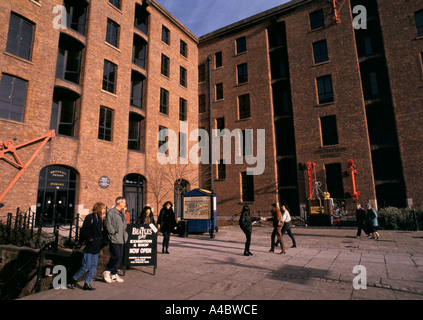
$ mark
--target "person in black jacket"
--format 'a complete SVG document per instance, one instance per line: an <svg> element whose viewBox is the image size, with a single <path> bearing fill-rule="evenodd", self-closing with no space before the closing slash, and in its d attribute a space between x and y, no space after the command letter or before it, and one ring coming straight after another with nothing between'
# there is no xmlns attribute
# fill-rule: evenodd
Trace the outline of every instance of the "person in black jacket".
<svg viewBox="0 0 423 320"><path fill-rule="evenodd" d="M150 206L145 206L142 210L141 214L140 215L137 220L137 223L142 224L155 224L154 215Z"/></svg>
<svg viewBox="0 0 423 320"><path fill-rule="evenodd" d="M168 249L169 245L170 235L172 231L176 229L176 221L174 212L172 208L173 207L172 202L168 201L163 205L163 207L161 210L157 221L159 230L161 230L163 234L162 253L170 254L169 253Z"/></svg>
<svg viewBox="0 0 423 320"><path fill-rule="evenodd" d="M252 218L250 214L250 209L248 205L245 205L242 210L239 221L239 224L241 229L244 233L246 237L246 240L244 252L244 256L249 256L253 255L250 251L251 238L252 230L252 226L255 222L259 220L259 218Z"/></svg>
<svg viewBox="0 0 423 320"><path fill-rule="evenodd" d="M367 235L368 233L368 232L365 227L366 217L366 211L362 208L361 204L357 203L356 208L356 212L357 230L357 238L360 238L361 234L361 231L364 230Z"/></svg>
<svg viewBox="0 0 423 320"><path fill-rule="evenodd" d="M77 280L86 274L84 286L84 290L96 290L90 285L97 269L99 253L101 248L103 237L103 221L106 211L106 205L98 201L94 206L91 214L87 215L84 220L80 233L80 242L85 244L84 255L81 268L72 276L70 283L70 288L75 289Z"/></svg>

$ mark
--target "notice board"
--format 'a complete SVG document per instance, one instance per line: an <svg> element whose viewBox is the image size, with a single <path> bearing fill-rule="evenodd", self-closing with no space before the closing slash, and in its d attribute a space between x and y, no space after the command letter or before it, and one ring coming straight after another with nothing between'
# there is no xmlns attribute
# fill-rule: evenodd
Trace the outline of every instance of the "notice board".
<svg viewBox="0 0 423 320"><path fill-rule="evenodd" d="M157 233L158 231L155 225L151 224L150 225L144 224L129 224L127 227L128 236L128 240L125 246L125 267L127 268L133 266L150 266L154 267L154 274L157 267Z"/></svg>

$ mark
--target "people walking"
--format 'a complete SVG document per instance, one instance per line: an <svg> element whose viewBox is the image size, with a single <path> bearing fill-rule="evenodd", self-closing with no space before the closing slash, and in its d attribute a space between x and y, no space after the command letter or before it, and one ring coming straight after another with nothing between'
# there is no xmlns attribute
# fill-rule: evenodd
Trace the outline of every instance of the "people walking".
<svg viewBox="0 0 423 320"><path fill-rule="evenodd" d="M84 255L82 261L82 265L78 271L73 276L70 281L70 286L72 289L76 288L76 284L78 279L85 275L84 290L96 290L92 287L91 283L96 272L98 264L98 259L103 237L103 220L106 212L106 208L105 204L98 202L93 206L92 213L86 216L84 220L83 225L80 231L80 240L85 244Z"/></svg>
<svg viewBox="0 0 423 320"><path fill-rule="evenodd" d="M142 210L141 214L140 215L137 220L137 223L142 224L151 224L151 223L155 224L154 215L150 206L145 206Z"/></svg>
<svg viewBox="0 0 423 320"><path fill-rule="evenodd" d="M292 219L289 212L288 207L285 203L281 206L282 216L283 226L281 232L282 237L286 231L289 237L290 237L292 241L292 245L291 248L296 248L296 241L291 229L291 221Z"/></svg>
<svg viewBox="0 0 423 320"><path fill-rule="evenodd" d="M369 223L369 227L370 227L369 231L370 235L370 238L374 238L374 239L378 240L380 236L379 237L378 228L378 216L376 211L372 206L371 204L367 204L367 214L366 216Z"/></svg>
<svg viewBox="0 0 423 320"><path fill-rule="evenodd" d="M103 274L104 279L107 283L116 282L123 282L124 280L118 276L118 268L122 262L124 251L124 246L128 238L128 235L126 230L127 222L124 211L126 204L126 200L122 196L115 199L115 206L112 207L107 214L105 222L105 227L108 233L110 254L110 259Z"/></svg>
<svg viewBox="0 0 423 320"><path fill-rule="evenodd" d="M255 218L251 217L250 213L250 209L248 205L245 205L242 210L239 221L239 225L241 229L244 233L246 237L245 247L244 252L244 256L249 256L253 255L250 251L251 238L252 230L252 225L256 223L260 218Z"/></svg>
<svg viewBox="0 0 423 320"><path fill-rule="evenodd" d="M168 201L163 205L163 207L161 210L157 221L159 230L161 230L163 234L162 253L170 254L169 253L168 249L169 247L170 235L172 231L176 229L176 221L174 212L172 206L173 208L172 202Z"/></svg>
<svg viewBox="0 0 423 320"><path fill-rule="evenodd" d="M356 235L358 239L359 237L360 239L362 230L367 234L367 230L365 229L366 213L366 212L362 207L360 203L357 203L356 208L356 213L357 229L357 233Z"/></svg>
<svg viewBox="0 0 423 320"><path fill-rule="evenodd" d="M280 254L286 254L285 244L284 243L281 232L283 225L282 214L279 207L278 203L274 203L271 207L271 211L272 217L263 220L272 221L273 221L273 229L274 227L271 237L271 248L268 252L274 252L275 244L275 238L276 236L281 244L281 250Z"/></svg>

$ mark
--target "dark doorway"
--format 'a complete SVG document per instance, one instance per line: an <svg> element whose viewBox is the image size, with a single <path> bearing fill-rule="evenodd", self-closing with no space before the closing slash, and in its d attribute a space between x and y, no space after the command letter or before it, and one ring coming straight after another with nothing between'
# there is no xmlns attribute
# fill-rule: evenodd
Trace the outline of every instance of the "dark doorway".
<svg viewBox="0 0 423 320"><path fill-rule="evenodd" d="M125 176L123 183L123 196L126 198L127 208L130 214L131 221L136 221L140 214L144 205L144 193L145 179L142 175L136 174L129 174Z"/></svg>

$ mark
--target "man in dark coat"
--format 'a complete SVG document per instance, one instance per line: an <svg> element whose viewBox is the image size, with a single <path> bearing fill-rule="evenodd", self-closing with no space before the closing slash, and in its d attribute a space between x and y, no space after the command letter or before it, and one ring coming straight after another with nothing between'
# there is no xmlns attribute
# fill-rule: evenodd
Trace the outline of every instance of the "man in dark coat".
<svg viewBox="0 0 423 320"><path fill-rule="evenodd" d="M362 229L367 235L368 233L368 232L365 228L366 215L366 211L362 208L361 204L357 203L356 213L357 227L357 238L360 238Z"/></svg>

